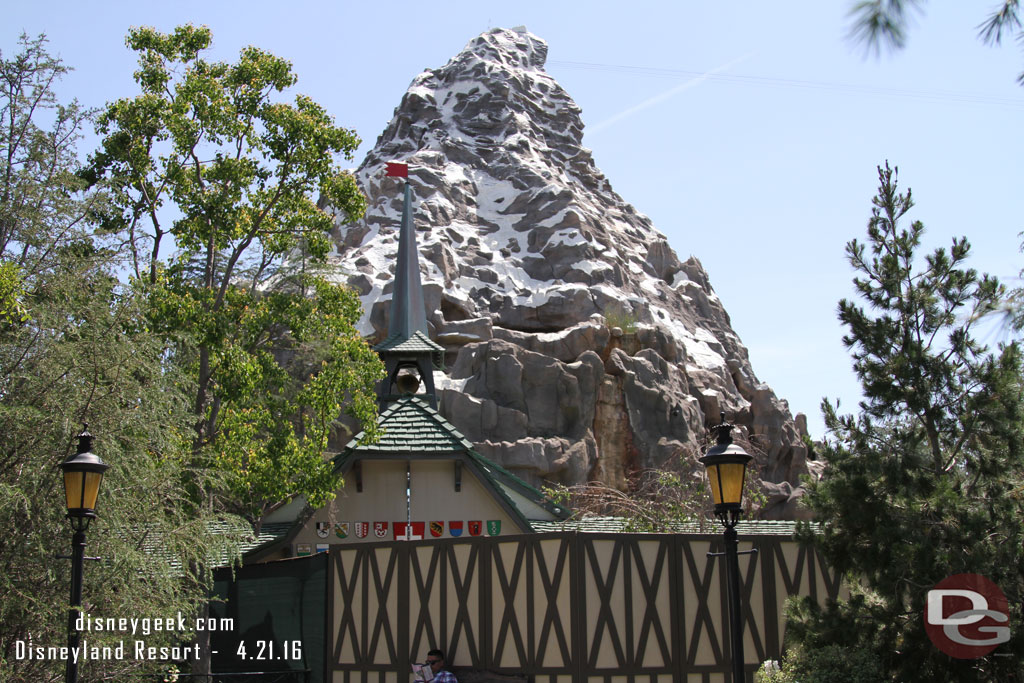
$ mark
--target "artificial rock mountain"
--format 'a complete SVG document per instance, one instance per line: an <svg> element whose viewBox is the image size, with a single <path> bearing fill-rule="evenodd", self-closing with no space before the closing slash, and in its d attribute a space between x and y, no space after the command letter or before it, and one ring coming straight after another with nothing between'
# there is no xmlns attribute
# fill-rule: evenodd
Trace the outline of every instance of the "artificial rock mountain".
<svg viewBox="0 0 1024 683"><path fill-rule="evenodd" d="M693 465L708 432L724 412L763 452L760 475L769 496L761 516L781 519L795 515L799 476L808 471L807 452L785 402L758 380L703 267L694 257L682 262L649 220L618 196L582 145L583 129L578 106L544 69L547 44L522 28L484 32L441 68L427 70L414 79L388 126L355 173L369 201L365 218L353 224L337 224L336 277L358 290L364 304L363 332L376 343L386 334L402 206L401 180L384 176L385 161L408 163L430 337L447 349L444 376L436 375L440 411L484 454L534 484L544 480L573 484L596 480L625 489L631 472L667 465L679 456Z"/></svg>

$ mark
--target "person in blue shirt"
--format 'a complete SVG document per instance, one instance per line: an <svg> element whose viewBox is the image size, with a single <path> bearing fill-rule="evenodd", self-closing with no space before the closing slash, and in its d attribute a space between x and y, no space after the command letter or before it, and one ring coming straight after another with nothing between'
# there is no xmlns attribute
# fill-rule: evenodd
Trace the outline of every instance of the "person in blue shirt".
<svg viewBox="0 0 1024 683"><path fill-rule="evenodd" d="M445 658L443 652L438 649L433 649L428 652L426 661L425 663L430 666L433 676L432 683L457 683L457 679L451 672L444 669L445 663Z"/></svg>

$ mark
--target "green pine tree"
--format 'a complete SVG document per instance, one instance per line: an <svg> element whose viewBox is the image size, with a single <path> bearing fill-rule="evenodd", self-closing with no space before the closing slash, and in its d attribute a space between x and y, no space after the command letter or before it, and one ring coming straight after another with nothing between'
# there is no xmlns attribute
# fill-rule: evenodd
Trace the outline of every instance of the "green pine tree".
<svg viewBox="0 0 1024 683"><path fill-rule="evenodd" d="M849 332L844 338L865 395L857 415L841 415L836 404L822 402L830 438L825 445L825 478L811 486L806 499L821 525L820 533L804 526L800 535L817 546L831 566L849 576L854 596L821 612L807 602L795 610L791 633L805 651L833 644L871 651L892 680L1019 680L1024 641L1020 628L1024 593L1024 409L1020 351L1015 343L989 350L975 338L975 328L986 314L999 309L1005 292L998 282L965 266L970 247L966 239L955 239L950 247L919 256L923 224L902 225L913 204L910 191L899 192L896 170L879 167L879 187L864 243L854 240L847 245L848 259L858 273L853 282L862 302L840 301L839 316ZM1012 640L995 650L999 655L976 660L951 659L931 643L924 629L925 594L940 580L957 573L978 573L997 583L1009 599Z"/></svg>
<svg viewBox="0 0 1024 683"><path fill-rule="evenodd" d="M916 12L922 12L927 0L854 0L849 13L852 18L850 37L870 50L880 51L883 45L902 50L907 43L907 31L911 23L910 16ZM1024 42L1024 26L1022 26L1020 0L1000 0L977 28L979 39L987 45L996 46L1002 43L1004 36L1013 38L1018 43ZM1024 72L1017 77L1019 84L1024 85Z"/></svg>

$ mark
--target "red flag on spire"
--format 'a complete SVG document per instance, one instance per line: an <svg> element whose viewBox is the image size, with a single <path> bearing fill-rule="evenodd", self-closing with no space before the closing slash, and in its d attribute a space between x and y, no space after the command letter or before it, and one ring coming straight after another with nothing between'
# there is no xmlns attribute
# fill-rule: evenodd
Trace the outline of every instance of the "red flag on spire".
<svg viewBox="0 0 1024 683"><path fill-rule="evenodd" d="M404 163L392 162L386 162L386 177L399 177L408 178L408 165Z"/></svg>

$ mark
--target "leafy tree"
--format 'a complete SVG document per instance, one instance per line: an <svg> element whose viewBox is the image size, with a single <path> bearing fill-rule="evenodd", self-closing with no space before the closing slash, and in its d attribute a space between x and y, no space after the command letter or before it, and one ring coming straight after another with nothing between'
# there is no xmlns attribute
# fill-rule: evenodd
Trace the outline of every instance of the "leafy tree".
<svg viewBox="0 0 1024 683"><path fill-rule="evenodd" d="M31 39L24 35L20 39L21 51L10 60L0 59L0 207L0 254L4 255L0 269L0 319L12 324L24 319L27 312L24 305L25 282L50 269L61 256L55 246L65 243L81 232L90 204L78 194L82 182L73 174L76 163L74 147L83 125L92 114L75 102L60 104L53 91L53 84L68 72L68 67L48 54L45 36ZM49 129L40 128L40 118L49 120Z"/></svg>
<svg viewBox="0 0 1024 683"><path fill-rule="evenodd" d="M974 338L974 328L981 316L998 308L1004 292L998 282L965 266L970 244L962 237L922 258L917 254L924 228L918 220L903 228L902 222L913 205L910 191L898 191L896 170L887 165L879 170L879 188L868 224L866 244L853 239L847 246L847 256L858 274L853 283L863 303L841 300L838 315L849 331L844 338L865 395L858 415L840 415L836 405L823 401L825 422L831 436L823 445L827 468L822 481L810 484L806 500L822 526L819 533L804 525L799 535L817 545L830 565L849 577L854 596L823 611L806 602L792 616L790 634L807 652L832 644L873 651L884 672L895 680L1017 680L1024 639L1018 628L998 652L1013 656L968 660L950 659L931 644L924 629L926 592L942 579L958 573L980 573L999 585L1009 599L1011 623L1021 624L1024 589L1024 475L1024 408L1020 349L1013 343L991 351Z"/></svg>
<svg viewBox="0 0 1024 683"><path fill-rule="evenodd" d="M184 575L180 569L215 556L236 557L239 542L251 532L237 517L215 516L193 503L181 483L187 472L190 441L189 378L163 364L164 341L146 329L144 300L115 277L120 262L116 244L91 233L85 219L102 205L103 194L86 191L74 172L78 164L76 142L91 113L74 103L60 105L52 88L68 68L49 54L45 38L22 37L18 55L0 61L0 282L4 314L0 318L0 536L0 681L62 681L64 664L61 660L15 658L18 641L44 647L65 645L71 563L53 556L67 553L72 531L65 520L61 477L56 465L74 451L74 436L86 421L97 438L94 449L109 465L99 503L99 518L90 526L88 554L103 558L85 566L84 610L103 617L190 614L207 599L208 575ZM128 657L122 660L88 663L90 677L118 680L158 665ZM93 633L88 640L100 646L119 640L122 634ZM153 633L147 645L170 645L179 634Z"/></svg>
<svg viewBox="0 0 1024 683"><path fill-rule="evenodd" d="M333 219L327 205L349 220L361 216L366 204L351 174L339 170L335 156L351 157L360 140L351 131L337 126L323 108L301 94L291 104L275 99L297 81L288 62L253 47L245 48L235 64L206 61L200 54L212 43L209 29L187 25L165 35L146 27L131 30L126 44L139 53L138 96L111 103L98 118L104 144L92 159L90 179L105 178L113 188L111 208L102 214L104 229L125 239L135 277L149 287L151 328L173 340L174 361L193 376L194 452L196 466L213 467L229 475L225 490L196 489L216 506L237 510L257 522L269 508L301 493L314 507L325 503L340 484L322 455L342 406L374 435L376 403L373 388L382 371L379 361L354 328L361 311L355 293L332 283L317 269L330 250Z"/></svg>
<svg viewBox="0 0 1024 683"><path fill-rule="evenodd" d="M912 10L920 10L923 0L859 0L853 4L850 14L854 19L850 34L852 38L877 51L884 45L898 49L904 48L907 40L906 33L909 21L908 16ZM1005 34L1020 42L1024 42L1024 33L1022 29L1019 0L1003 0L978 28L978 36L987 45L1000 45ZM1024 71L1018 77L1018 82L1024 86Z"/></svg>

